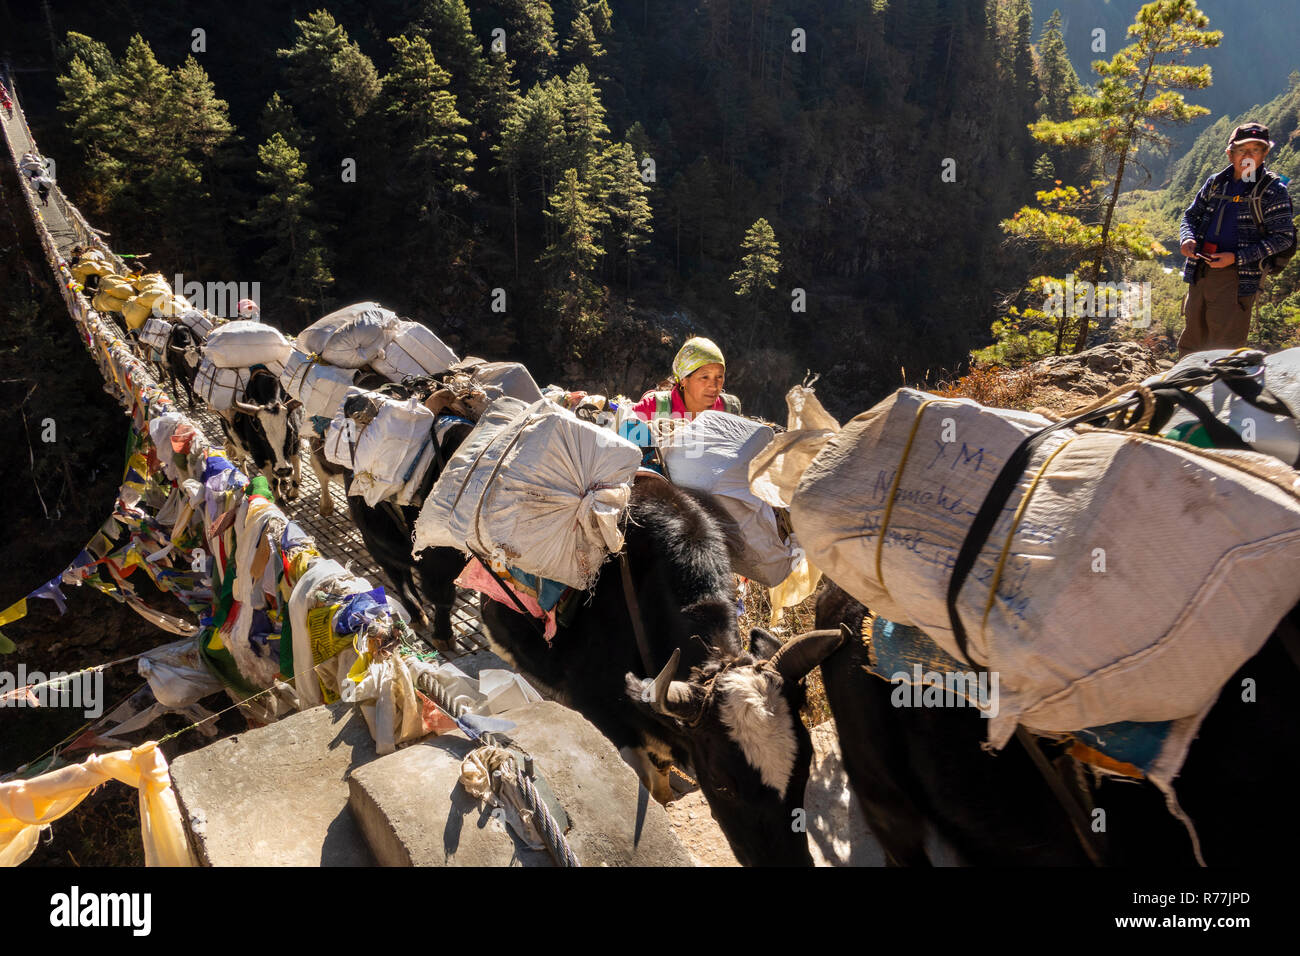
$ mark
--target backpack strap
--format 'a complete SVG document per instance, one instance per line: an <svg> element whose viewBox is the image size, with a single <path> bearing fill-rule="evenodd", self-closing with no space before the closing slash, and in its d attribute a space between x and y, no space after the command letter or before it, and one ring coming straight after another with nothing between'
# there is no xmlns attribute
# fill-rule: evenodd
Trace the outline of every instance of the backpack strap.
<svg viewBox="0 0 1300 956"><path fill-rule="evenodd" d="M670 417L672 411L671 390L660 390L654 392L656 405L655 412L656 417Z"/></svg>

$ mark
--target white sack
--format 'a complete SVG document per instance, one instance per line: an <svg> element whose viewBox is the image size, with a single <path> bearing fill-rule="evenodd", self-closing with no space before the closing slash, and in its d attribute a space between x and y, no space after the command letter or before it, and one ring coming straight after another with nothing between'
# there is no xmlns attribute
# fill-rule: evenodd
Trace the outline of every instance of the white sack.
<svg viewBox="0 0 1300 956"><path fill-rule="evenodd" d="M324 455L327 460L342 467L353 470L355 465L352 448L356 440L357 429L354 422L345 416L340 409L335 415L327 428L325 436Z"/></svg>
<svg viewBox="0 0 1300 956"><path fill-rule="evenodd" d="M205 360L220 368L234 369L239 368L245 369L257 364L276 366L277 374L292 352L292 345L277 329L259 322L239 319L212 330L204 346Z"/></svg>
<svg viewBox="0 0 1300 956"><path fill-rule="evenodd" d="M623 537L619 524L641 456L640 448L606 430L581 420L541 398L530 405L506 396L493 403L439 477L422 508L415 530L415 551L435 545L470 550L581 590L591 587L606 556L622 549Z"/></svg>
<svg viewBox="0 0 1300 956"><path fill-rule="evenodd" d="M978 557L957 602L974 660L1000 676L999 713L989 729L993 745L1005 743L1018 720L1038 730L1065 731L1114 722L1171 720L1198 714L1215 699L1224 680L1260 648L1283 615L1300 600L1300 511L1294 471L1253 452L1205 451L1180 443L1104 430L1065 431L1051 435L1035 455ZM905 389L846 424L809 466L791 503L794 526L813 564L883 617L919 627L951 654L960 654L945 608L950 569L972 521L1008 454L1044 419ZM901 461L903 465L881 549L879 533ZM1012 519L1040 469L1043 475L1014 527ZM988 598L996 574L997 597Z"/></svg>
<svg viewBox="0 0 1300 956"><path fill-rule="evenodd" d="M405 376L420 376L441 374L459 361L454 352L447 346L428 328L416 322L400 322L399 329L384 349L382 354L374 358L370 364L375 371L395 382L400 382Z"/></svg>
<svg viewBox="0 0 1300 956"><path fill-rule="evenodd" d="M235 401L242 401L249 381L249 371L245 368L219 368L205 356L199 367L194 384L194 393L215 410L226 411L231 409Z"/></svg>
<svg viewBox="0 0 1300 956"><path fill-rule="evenodd" d="M770 587L776 587L789 576L796 562L796 545L781 538L772 506L760 500L749 488L749 465L754 456L773 440L775 433L770 426L724 412L710 410L702 413L679 429L660 449L671 481L682 487L710 493L738 525L740 553L732 560L736 572Z"/></svg>
<svg viewBox="0 0 1300 956"><path fill-rule="evenodd" d="M357 369L366 366L382 353L400 326L396 314L374 302L364 302L345 307L320 319L297 335L297 345L301 350L317 356L323 361L334 366Z"/></svg>
<svg viewBox="0 0 1300 956"><path fill-rule="evenodd" d="M1213 415L1244 437L1254 450L1278 458L1294 467L1300 459L1300 420L1263 411L1240 397L1220 380L1196 390L1194 394L1208 405ZM1267 355L1255 374L1257 380L1295 413L1300 414L1300 347ZM1148 385L1171 378L1187 369L1205 366L1215 359L1233 354L1234 350L1223 349L1194 353L1185 357L1171 369L1146 381ZM1178 410L1167 424L1166 430L1197 419L1191 411Z"/></svg>
<svg viewBox="0 0 1300 956"><path fill-rule="evenodd" d="M370 392L370 397L380 406L376 417L360 430L356 445L350 494L363 496L371 507L402 490L403 486L423 475L420 463L427 467L432 458L431 430L436 416L415 398L398 402Z"/></svg>
<svg viewBox="0 0 1300 956"><path fill-rule="evenodd" d="M750 487L758 498L776 507L789 507L792 496L804 471L829 440L839 431L840 425L822 406L811 388L800 385L787 392L788 428L757 454L750 463Z"/></svg>
<svg viewBox="0 0 1300 956"><path fill-rule="evenodd" d="M280 377L281 383L286 392L303 403L304 415L307 420L317 416L330 419L339 411L356 375L356 370L335 367L313 359L306 353L294 348L286 362L284 370Z"/></svg>
<svg viewBox="0 0 1300 956"><path fill-rule="evenodd" d="M471 369L471 377L473 382L485 391L490 402L507 395L531 405L543 397L540 389L525 366L519 363L503 362L482 363Z"/></svg>
<svg viewBox="0 0 1300 956"><path fill-rule="evenodd" d="M150 348L159 355L163 355L172 331L172 323L166 319L150 316L141 328L138 334L138 342Z"/></svg>
<svg viewBox="0 0 1300 956"><path fill-rule="evenodd" d="M181 313L176 320L190 329L200 343L205 342L215 328L215 324L210 316L196 309L190 309Z"/></svg>

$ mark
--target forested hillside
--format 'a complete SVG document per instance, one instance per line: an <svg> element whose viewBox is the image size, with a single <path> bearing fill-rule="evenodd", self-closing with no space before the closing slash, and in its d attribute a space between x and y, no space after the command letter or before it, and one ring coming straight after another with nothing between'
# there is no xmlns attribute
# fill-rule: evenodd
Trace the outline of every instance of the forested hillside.
<svg viewBox="0 0 1300 956"><path fill-rule="evenodd" d="M778 415L785 388L813 370L833 410L854 413L901 382L959 365L987 336L996 292L1017 282L1024 266L1000 248L999 221L1032 190L1031 172L1040 155L1025 128L1042 110L1029 0L748 0L560 0L444 0L268 4L129 4L108 2L0 7L0 22L38 140L57 161L60 183L125 250L153 252L152 266L187 279L261 282L264 317L292 331L333 305L372 297L427 323L467 352L525 359L539 379L635 393L662 375L678 342L693 330L716 337L729 355L729 382L752 410Z"/></svg>

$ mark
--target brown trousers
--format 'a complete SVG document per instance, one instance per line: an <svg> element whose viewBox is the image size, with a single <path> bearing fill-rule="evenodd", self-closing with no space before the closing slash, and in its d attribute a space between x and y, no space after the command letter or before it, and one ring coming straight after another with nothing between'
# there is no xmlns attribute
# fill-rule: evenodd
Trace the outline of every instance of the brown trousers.
<svg viewBox="0 0 1300 956"><path fill-rule="evenodd" d="M1178 341L1179 356L1210 349L1239 348L1246 345L1250 327L1251 311L1255 296L1238 299L1238 268L1234 265L1218 269L1204 268L1200 277L1190 286L1183 305L1185 327Z"/></svg>

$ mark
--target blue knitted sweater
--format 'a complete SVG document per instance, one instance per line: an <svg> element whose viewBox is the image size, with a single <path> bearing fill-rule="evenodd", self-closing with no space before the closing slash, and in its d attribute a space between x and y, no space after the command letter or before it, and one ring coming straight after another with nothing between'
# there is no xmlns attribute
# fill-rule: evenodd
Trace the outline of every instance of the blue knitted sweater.
<svg viewBox="0 0 1300 956"><path fill-rule="evenodd" d="M1262 232L1255 222L1245 197L1235 203L1237 216L1237 239L1236 262L1238 269L1238 298L1244 298L1257 293L1262 278L1261 259L1295 246L1296 238L1292 202L1285 184L1275 177L1268 176L1261 205L1266 229ZM1222 190L1233 178L1233 166L1229 166L1209 177L1183 215L1180 228L1180 243L1190 239L1200 242L1204 239L1220 202L1209 198L1214 192ZM1184 265L1183 280L1193 282L1198 262L1190 257ZM1259 176L1267 176L1266 168L1261 167Z"/></svg>

